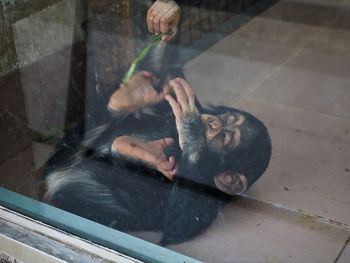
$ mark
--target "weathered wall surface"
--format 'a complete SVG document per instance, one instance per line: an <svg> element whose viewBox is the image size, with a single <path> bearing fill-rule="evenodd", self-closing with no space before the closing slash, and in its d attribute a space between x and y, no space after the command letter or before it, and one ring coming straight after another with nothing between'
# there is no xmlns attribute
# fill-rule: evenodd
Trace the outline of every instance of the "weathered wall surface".
<svg viewBox="0 0 350 263"><path fill-rule="evenodd" d="M0 133L1 138L0 147L0 162L11 156L23 148L30 146L31 140L31 130L45 135L53 130L60 130L68 123L84 119L85 106L88 114L94 115L98 107L105 102L104 98L116 85L129 64L132 57L133 46L131 42L128 14L129 10L128 1L83 1L79 0L21 1L9 1L1 0L0 5Z"/></svg>
<svg viewBox="0 0 350 263"><path fill-rule="evenodd" d="M106 116L105 106L109 96L117 86L135 55L135 46L142 46L142 40L138 39L138 35L148 35L145 23L145 14L152 1L120 0L40 0L34 1L10 0L0 0L0 164L5 168L0 175L0 185L19 192L34 196L34 186L30 191L28 185L33 183L33 172L38 168L37 163L43 163L48 154L37 154L36 147L39 135L46 137L59 135L65 126L85 120L86 128L92 128ZM181 47L188 46L206 33L215 31L226 21L245 9L251 3L259 0L225 0L215 1L211 0L195 1L180 1L183 14L183 23L179 34ZM15 169L16 166L23 169Z"/></svg>
<svg viewBox="0 0 350 263"><path fill-rule="evenodd" d="M118 1L112 0L90 0L88 10L88 22L87 26L88 36L86 41L87 47L87 58L86 63L87 69L86 82L85 115L85 123L87 128L93 127L104 118L105 112L103 111L106 107L109 96L117 87L128 68L134 56L133 42L130 17L129 0L122 0Z"/></svg>

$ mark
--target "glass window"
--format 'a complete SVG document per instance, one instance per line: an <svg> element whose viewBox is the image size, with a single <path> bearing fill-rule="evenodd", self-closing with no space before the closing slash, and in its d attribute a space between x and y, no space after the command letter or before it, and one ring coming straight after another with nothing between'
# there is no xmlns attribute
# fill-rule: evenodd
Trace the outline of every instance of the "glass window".
<svg viewBox="0 0 350 263"><path fill-rule="evenodd" d="M76 0L0 1L0 204L14 210L141 260L153 262L233 262L256 262L257 257L263 262L317 262L349 259L350 137L350 32L350 3L344 0L327 1L301 0L208 0L204 1L170 0L145 1L125 0L82 1Z"/></svg>

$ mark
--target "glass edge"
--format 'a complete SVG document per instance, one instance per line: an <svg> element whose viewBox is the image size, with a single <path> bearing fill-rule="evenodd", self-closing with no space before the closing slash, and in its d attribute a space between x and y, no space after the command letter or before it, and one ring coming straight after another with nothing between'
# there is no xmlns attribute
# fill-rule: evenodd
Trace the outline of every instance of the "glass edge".
<svg viewBox="0 0 350 263"><path fill-rule="evenodd" d="M30 217L34 219L63 230L106 247L113 249L119 252L139 260L147 262L165 262L170 263L174 262L191 263L195 263L202 262L197 260L154 244L92 221L62 210L39 201L0 187L0 205L19 213Z"/></svg>

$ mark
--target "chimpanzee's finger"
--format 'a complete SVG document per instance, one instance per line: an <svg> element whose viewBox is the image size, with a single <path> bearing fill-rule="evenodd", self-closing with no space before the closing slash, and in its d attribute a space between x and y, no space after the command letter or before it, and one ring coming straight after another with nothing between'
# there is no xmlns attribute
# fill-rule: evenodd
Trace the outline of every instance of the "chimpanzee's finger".
<svg viewBox="0 0 350 263"><path fill-rule="evenodd" d="M143 76L147 78L151 78L153 74L151 73L153 72L143 70L143 71L138 72L143 75Z"/></svg>
<svg viewBox="0 0 350 263"><path fill-rule="evenodd" d="M147 17L147 24L148 30L150 33L154 33L153 24L153 16L149 15Z"/></svg>
<svg viewBox="0 0 350 263"><path fill-rule="evenodd" d="M132 157L136 159L138 159L155 167L158 169L163 169L161 170L169 171L173 169L174 168L174 164L170 163L167 159L167 157L164 153L164 152L151 147L146 143L147 144L140 144L136 143L134 144L129 146L129 148L127 152L127 156Z"/></svg>
<svg viewBox="0 0 350 263"><path fill-rule="evenodd" d="M172 27L170 26L172 34L170 35L163 35L162 40L166 42L168 42L175 37L175 36L177 32L177 27Z"/></svg>
<svg viewBox="0 0 350 263"><path fill-rule="evenodd" d="M167 13L163 14L163 15L160 19L160 32L163 33L167 33L169 30L170 18L168 14L169 14L169 10Z"/></svg>
<svg viewBox="0 0 350 263"><path fill-rule="evenodd" d="M163 85L162 92L164 95L171 94L172 91L173 93L173 90L171 86L170 87L169 83L166 83Z"/></svg>
<svg viewBox="0 0 350 263"><path fill-rule="evenodd" d="M156 170L160 172L170 180L173 180L175 175L174 171L177 171L177 165L174 157L170 157L169 160L170 161L164 161L160 162L155 165Z"/></svg>
<svg viewBox="0 0 350 263"><path fill-rule="evenodd" d="M155 4L154 2L150 8L149 8L147 13L147 17L152 13L157 6L158 4L156 1Z"/></svg>
<svg viewBox="0 0 350 263"><path fill-rule="evenodd" d="M172 171L168 171L160 169L156 169L161 173L167 178L171 181L173 181L175 176Z"/></svg>
<svg viewBox="0 0 350 263"><path fill-rule="evenodd" d="M134 137L128 136L121 136L116 138L112 145L112 151L116 152L134 159L139 160L154 167L172 181L173 174L173 170L176 169L176 162L171 158L168 159L164 152L158 149L146 142L140 139ZM166 145L172 142L170 138L166 138L159 143Z"/></svg>
<svg viewBox="0 0 350 263"><path fill-rule="evenodd" d="M164 94L160 93L158 93L155 91L154 95L151 101L150 102L151 106L152 105L162 102L164 99Z"/></svg>
<svg viewBox="0 0 350 263"><path fill-rule="evenodd" d="M160 33L160 19L162 16L164 12L164 7L162 3L160 2L159 2L155 9L152 13L153 19L152 18L153 26L154 33Z"/></svg>
<svg viewBox="0 0 350 263"><path fill-rule="evenodd" d="M166 36L164 37L167 38L162 40L166 41L168 41L170 40L176 35L177 31L177 26L181 17L181 10L178 5L175 4L175 6L173 6L167 14L168 20L168 24L169 28L173 33L172 35Z"/></svg>
<svg viewBox="0 0 350 263"><path fill-rule="evenodd" d="M165 171L170 171L174 169L175 163L176 162L171 162L167 160L169 159L157 158L159 159L155 159L153 163L156 168L161 169Z"/></svg>
<svg viewBox="0 0 350 263"><path fill-rule="evenodd" d="M178 163L177 165L175 157L171 156L169 159L169 162L173 165L173 169L171 171L171 177L173 177L169 180L173 180L175 177L177 173L178 169Z"/></svg>
<svg viewBox="0 0 350 263"><path fill-rule="evenodd" d="M187 96L189 107L192 112L197 112L197 109L195 105L195 94L193 89L188 83L185 79L181 78L176 78L176 82L177 81L181 84L185 91Z"/></svg>
<svg viewBox="0 0 350 263"><path fill-rule="evenodd" d="M173 21L176 19L174 18L176 7L172 7L164 14L160 21L160 31L165 34L166 33L168 33L171 29L172 33L171 35L164 35L162 38L163 41L167 42L175 36L176 25L173 29L172 27Z"/></svg>
<svg viewBox="0 0 350 263"><path fill-rule="evenodd" d="M154 3L154 7L151 12L147 15L147 23L149 32L154 33L156 32L154 28L154 20L158 14L161 10L161 8L159 2L155 2L157 3Z"/></svg>
<svg viewBox="0 0 350 263"><path fill-rule="evenodd" d="M193 89L185 79L179 77L174 80L179 81L177 82L181 83L182 86L185 90L187 94L187 95L192 94L194 94L194 90Z"/></svg>
<svg viewBox="0 0 350 263"><path fill-rule="evenodd" d="M165 148L171 146L174 142L175 141L171 138L164 138L162 139L161 139L153 141L149 141L148 143L149 147L147 147L149 151L153 152L155 154L164 159L166 159L166 155L164 153Z"/></svg>
<svg viewBox="0 0 350 263"><path fill-rule="evenodd" d="M163 15L163 11L162 11L157 14L157 15L153 20L153 27L156 34L161 33L161 28L160 30L161 24L161 20Z"/></svg>
<svg viewBox="0 0 350 263"><path fill-rule="evenodd" d="M174 89L175 94L177 99L177 101L181 108L183 112L189 111L189 108L187 95L184 89L181 84L181 83L176 80L171 80L169 83Z"/></svg>
<svg viewBox="0 0 350 263"><path fill-rule="evenodd" d="M151 80L151 84L154 86L158 85L160 81L160 79L153 74L152 73Z"/></svg>
<svg viewBox="0 0 350 263"><path fill-rule="evenodd" d="M171 107L175 116L175 117L177 120L182 118L182 112L179 104L175 101L173 97L169 95L165 95L165 99L167 100Z"/></svg>
<svg viewBox="0 0 350 263"><path fill-rule="evenodd" d="M176 165L176 160L174 156L170 156L169 159L169 163L172 164L172 168L177 168L175 167Z"/></svg>
<svg viewBox="0 0 350 263"><path fill-rule="evenodd" d="M166 156L167 162L163 162L162 164L162 168L168 170L168 171L172 171L177 168L177 165L176 160L174 156L170 156L168 159Z"/></svg>
<svg viewBox="0 0 350 263"><path fill-rule="evenodd" d="M175 177L178 171L178 164L175 159L174 157L175 164L174 167L172 171L173 176ZM170 158L172 158L171 156Z"/></svg>
<svg viewBox="0 0 350 263"><path fill-rule="evenodd" d="M152 141L152 143L154 143L157 148L163 151L165 148L170 146L174 143L174 139L170 138L162 138L164 139L155 140L157 141Z"/></svg>
<svg viewBox="0 0 350 263"><path fill-rule="evenodd" d="M147 78L150 82L152 86L156 86L159 82L160 81L159 78L156 77L152 72L146 71L140 71L140 75L141 73L143 77Z"/></svg>

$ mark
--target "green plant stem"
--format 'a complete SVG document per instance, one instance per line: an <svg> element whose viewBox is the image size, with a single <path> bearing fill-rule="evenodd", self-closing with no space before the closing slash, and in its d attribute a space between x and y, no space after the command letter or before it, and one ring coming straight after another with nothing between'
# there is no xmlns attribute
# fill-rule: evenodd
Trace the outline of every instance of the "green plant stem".
<svg viewBox="0 0 350 263"><path fill-rule="evenodd" d="M122 82L126 87L128 83L131 78L135 73L139 64L140 64L149 53L152 49L155 44L162 40L163 36L174 34L172 33L174 32L170 31L166 33L160 33L154 36L150 42L151 43L147 44L139 54L133 61L129 69L124 77L123 76Z"/></svg>

